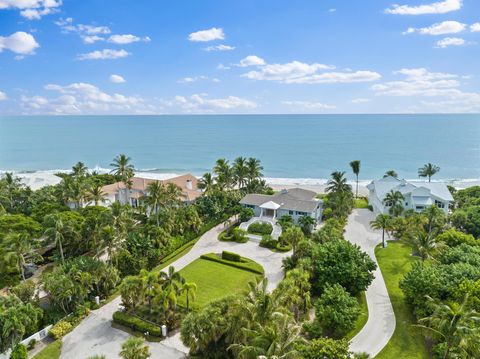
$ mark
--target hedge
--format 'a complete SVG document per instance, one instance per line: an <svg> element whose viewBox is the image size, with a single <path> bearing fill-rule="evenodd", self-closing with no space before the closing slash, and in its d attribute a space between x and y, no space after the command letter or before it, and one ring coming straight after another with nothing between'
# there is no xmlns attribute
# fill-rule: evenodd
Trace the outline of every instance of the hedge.
<svg viewBox="0 0 480 359"><path fill-rule="evenodd" d="M271 224L266 222L255 222L251 224L250 224L248 228L248 232L250 233L262 235L271 234L273 230L273 228Z"/></svg>
<svg viewBox="0 0 480 359"><path fill-rule="evenodd" d="M227 251L223 251L222 254L222 259L229 261L237 262L241 262L241 256L238 254Z"/></svg>
<svg viewBox="0 0 480 359"><path fill-rule="evenodd" d="M213 253L208 253L210 254L205 254L200 256L200 258L216 262L247 271L257 274L264 275L264 271L263 267L259 264L249 259L242 257L240 262L234 262L230 261L220 258L217 254Z"/></svg>
<svg viewBox="0 0 480 359"><path fill-rule="evenodd" d="M162 336L161 329L159 326L152 324L141 319L133 315L120 311L118 311L113 314L113 320L114 322L130 328L139 332L144 333L148 332L150 336L160 337Z"/></svg>
<svg viewBox="0 0 480 359"><path fill-rule="evenodd" d="M247 232L237 227L233 228L232 227L220 233L219 237L217 238L221 241L231 241L239 243L244 243L248 242Z"/></svg>
<svg viewBox="0 0 480 359"><path fill-rule="evenodd" d="M66 320L61 320L55 324L50 330L49 332L49 336L56 340L60 339L71 331L73 328L72 324L68 321Z"/></svg>

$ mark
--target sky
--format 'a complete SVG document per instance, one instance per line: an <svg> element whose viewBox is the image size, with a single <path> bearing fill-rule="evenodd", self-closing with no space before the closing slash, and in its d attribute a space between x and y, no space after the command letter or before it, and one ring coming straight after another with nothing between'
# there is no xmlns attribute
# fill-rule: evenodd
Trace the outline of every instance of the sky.
<svg viewBox="0 0 480 359"><path fill-rule="evenodd" d="M480 113L480 0L372 0L368 1L322 0L238 0L234 1L136 0L0 0L0 115L178 114L305 113Z"/></svg>

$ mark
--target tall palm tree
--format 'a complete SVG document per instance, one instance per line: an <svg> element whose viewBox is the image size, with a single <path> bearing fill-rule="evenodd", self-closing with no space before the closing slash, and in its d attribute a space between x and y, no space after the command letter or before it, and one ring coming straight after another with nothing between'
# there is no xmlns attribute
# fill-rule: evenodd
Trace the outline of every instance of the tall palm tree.
<svg viewBox="0 0 480 359"><path fill-rule="evenodd" d="M156 295L159 289L159 275L157 272L149 271L142 269L140 272L139 276L143 281L144 289L143 287L144 296L147 301L147 304L149 308L150 312L152 312L152 300Z"/></svg>
<svg viewBox="0 0 480 359"><path fill-rule="evenodd" d="M386 194L383 200L383 203L390 207L389 212L391 214L398 214L402 212L400 211L399 208L400 205L403 211L403 205L402 205L404 198L403 194L398 191L392 190Z"/></svg>
<svg viewBox="0 0 480 359"><path fill-rule="evenodd" d="M410 237L409 241L412 246L414 253L415 254L421 257L422 262L433 257L434 253L438 250L437 244L435 240L435 236L431 233L427 233L422 230L416 233L411 237Z"/></svg>
<svg viewBox="0 0 480 359"><path fill-rule="evenodd" d="M186 295L186 308L188 312L189 310L189 303L190 299L195 300L196 293L197 287L195 283L189 282L185 282L182 286L181 291L185 293Z"/></svg>
<svg viewBox="0 0 480 359"><path fill-rule="evenodd" d="M156 218L157 222L157 226L160 226L160 218L158 214L160 207L164 202L165 194L165 186L159 181L153 181L147 185L146 191L146 195L144 198L144 200L149 207L151 212L157 214Z"/></svg>
<svg viewBox="0 0 480 359"><path fill-rule="evenodd" d="M239 157L234 160L233 168L238 187L240 189L244 187L245 186L249 168L247 166L247 159L244 157Z"/></svg>
<svg viewBox="0 0 480 359"><path fill-rule="evenodd" d="M114 158L112 163L109 165L114 168L110 171L116 176L119 177L124 184L126 188L125 193L125 201L128 202L128 190L130 190L132 186L132 179L134 175L134 167L131 162L131 158L123 154L121 154Z"/></svg>
<svg viewBox="0 0 480 359"><path fill-rule="evenodd" d="M387 177L391 177L398 178L398 175L396 171L392 170L387 170L389 171L386 171L383 177L385 178Z"/></svg>
<svg viewBox="0 0 480 359"><path fill-rule="evenodd" d="M129 337L122 345L122 349L119 354L123 359L146 359L150 357L149 347L145 344L145 340L143 338L133 337Z"/></svg>
<svg viewBox="0 0 480 359"><path fill-rule="evenodd" d="M216 180L221 189L230 189L233 184L234 180L234 174L233 169L229 166L229 161L223 158L217 160L213 171L216 175Z"/></svg>
<svg viewBox="0 0 480 359"><path fill-rule="evenodd" d="M427 222L426 226L427 226L428 233L432 233L433 230L437 229L437 230L441 228L444 224L445 222L445 215L444 211L439 208L435 205L433 205L426 207L422 212L422 214L426 216Z"/></svg>
<svg viewBox="0 0 480 359"><path fill-rule="evenodd" d="M310 216L306 215L302 215L298 220L298 222L302 229L305 234L308 235L311 233L312 229L316 222L315 219Z"/></svg>
<svg viewBox="0 0 480 359"><path fill-rule="evenodd" d="M198 188L202 190L205 195L210 195L213 190L215 186L215 181L211 173L207 172L199 179L198 184Z"/></svg>
<svg viewBox="0 0 480 359"><path fill-rule="evenodd" d="M65 239L66 235L73 230L68 224L63 222L61 218L58 215L52 214L47 216L45 220L47 228L44 233L45 237L53 241L54 241L55 245L59 247L61 258L62 264L66 264L65 263L63 248L63 244L62 244Z"/></svg>
<svg viewBox="0 0 480 359"><path fill-rule="evenodd" d="M328 180L326 190L328 192L340 193L341 192L347 192L351 191L351 187L348 183L347 185L347 180L345 177L345 172L335 171L331 173L331 179Z"/></svg>
<svg viewBox="0 0 480 359"><path fill-rule="evenodd" d="M430 182L431 181L431 177L440 171L440 167L437 166L431 163L427 163L422 167L418 169L418 176L421 177L428 177L428 181Z"/></svg>
<svg viewBox="0 0 480 359"><path fill-rule="evenodd" d="M18 233L10 233L5 236L1 245L3 254L6 261L8 262L12 259L14 261L18 270L21 274L23 280L25 280L25 270L26 260L29 259L35 261L41 259L41 257L37 252L34 245L34 241L26 235Z"/></svg>
<svg viewBox="0 0 480 359"><path fill-rule="evenodd" d="M450 351L454 348L459 350L467 357L479 357L480 353L480 349L478 345L480 337L480 314L468 306L468 302L469 298L467 294L461 303L454 302L450 303L444 303L436 301L427 296L427 300L431 305L433 312L430 316L420 319L417 326L429 332L434 338L438 339L445 344L445 350L443 354L444 359L449 358Z"/></svg>
<svg viewBox="0 0 480 359"><path fill-rule="evenodd" d="M283 235L284 240L292 246L293 252L293 256L296 256L296 251L299 243L304 239L304 235L302 231L299 227L295 226L288 228Z"/></svg>
<svg viewBox="0 0 480 359"><path fill-rule="evenodd" d="M87 191L86 196L87 201L94 202L94 205L97 206L99 202L103 202L105 198L106 194L102 189L104 187L100 184L95 182L90 185L90 186Z"/></svg>
<svg viewBox="0 0 480 359"><path fill-rule="evenodd" d="M85 177L88 172L88 167L82 162L77 162L72 168L72 176L75 177Z"/></svg>
<svg viewBox="0 0 480 359"><path fill-rule="evenodd" d="M356 193L355 197L359 198L358 197L358 181L360 170L361 164L360 160L355 160L350 162L350 166L352 169L352 170L356 177Z"/></svg>
<svg viewBox="0 0 480 359"><path fill-rule="evenodd" d="M260 160L256 158L250 157L247 161L246 165L248 174L247 175L247 179L249 183L261 178L263 175L262 170L263 172L263 166L261 166L261 164Z"/></svg>
<svg viewBox="0 0 480 359"><path fill-rule="evenodd" d="M162 287L167 288L172 287L170 288L174 288L177 293L179 293L182 284L185 283L185 279L181 276L180 272L175 271L175 268L172 266L170 266L167 272L162 271L161 273L160 271L160 281L162 285Z"/></svg>
<svg viewBox="0 0 480 359"><path fill-rule="evenodd" d="M375 219L375 220L370 222L371 227L378 230L382 230L382 248L386 248L387 244L385 240L385 232L389 230L390 230L391 224L391 218L389 215L383 214L379 214Z"/></svg>

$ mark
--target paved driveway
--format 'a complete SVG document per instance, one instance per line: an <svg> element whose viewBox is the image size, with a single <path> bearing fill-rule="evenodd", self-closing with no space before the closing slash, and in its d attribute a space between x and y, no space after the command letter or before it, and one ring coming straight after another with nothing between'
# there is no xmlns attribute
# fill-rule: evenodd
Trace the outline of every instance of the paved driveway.
<svg viewBox="0 0 480 359"><path fill-rule="evenodd" d="M122 300L118 297L113 301L94 311L86 318L70 333L63 338L61 359L85 359L96 354L104 354L108 359L119 358L118 354L121 349L121 345L130 335L111 326L112 315L117 309ZM212 252L219 253L224 250L232 251L257 262L265 268L265 274L269 281L268 289L273 290L283 278L282 259L292 253L275 253L265 248L259 247L258 243L250 242L242 244L229 242L221 242L217 240L217 236L224 228L223 223L204 234L201 238L187 254L172 263L176 270L180 270L203 254ZM153 358L170 359L185 358L188 349L180 342L179 333L159 343L148 343Z"/></svg>
<svg viewBox="0 0 480 359"><path fill-rule="evenodd" d="M366 292L366 296L369 313L368 321L361 331L352 339L350 349L355 352L367 352L372 357L378 354L389 341L395 329L395 317L392 306L383 277L379 268L374 272L375 278L369 287ZM374 219L374 214L367 209L355 209L349 217L347 226L346 227L345 238L351 242L357 244L377 263L374 251L377 244L381 243L381 232L373 230L369 225L370 221Z"/></svg>

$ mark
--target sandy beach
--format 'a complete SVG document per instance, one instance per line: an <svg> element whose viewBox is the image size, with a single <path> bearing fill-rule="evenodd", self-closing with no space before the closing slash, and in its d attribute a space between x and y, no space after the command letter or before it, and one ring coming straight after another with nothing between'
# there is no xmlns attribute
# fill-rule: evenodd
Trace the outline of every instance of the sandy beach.
<svg viewBox="0 0 480 359"><path fill-rule="evenodd" d="M287 189L297 187L314 191L318 193L325 193L325 189L327 185L327 179L313 178L275 178L265 177L266 182L275 190ZM50 171L20 172L14 174L21 178L22 182L33 190L36 190L44 186L58 184L61 179L54 174L57 172L69 172L65 170ZM480 179L454 180L443 180L439 179L434 181L444 182L458 189L480 185ZM135 175L139 177L158 179L166 179L180 175L175 173L163 173L139 172ZM359 181L359 195L364 196L368 196L368 191L366 187L371 181L371 179L365 180L363 179ZM348 182L355 190L355 181ZM106 170L97 170L101 173L106 173ZM414 181L420 179L411 179Z"/></svg>

